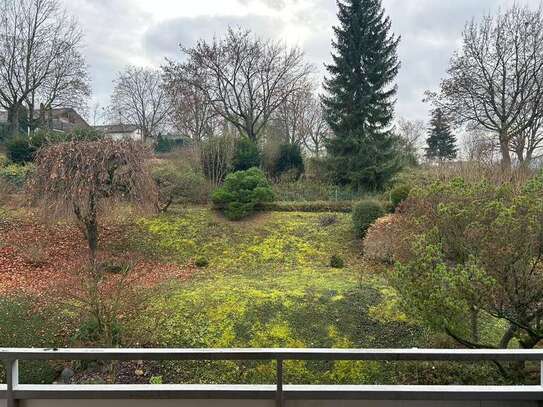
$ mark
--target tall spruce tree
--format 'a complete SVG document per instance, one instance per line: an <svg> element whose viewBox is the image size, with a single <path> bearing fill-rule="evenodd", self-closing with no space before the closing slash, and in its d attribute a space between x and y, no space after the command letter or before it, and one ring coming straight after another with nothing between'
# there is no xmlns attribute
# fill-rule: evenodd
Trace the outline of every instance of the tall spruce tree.
<svg viewBox="0 0 543 407"><path fill-rule="evenodd" d="M432 111L432 118L430 122L430 126L428 133L426 153L426 157L430 160L437 160L441 161L452 160L457 157L456 137L451 133L450 126L448 119L441 109L438 108Z"/></svg>
<svg viewBox="0 0 543 407"><path fill-rule="evenodd" d="M390 19L386 17L380 0L337 0L339 25L334 27L335 39L332 43L333 49L333 63L327 66L328 75L324 84L326 93L323 99L326 119L334 134L326 142L329 159L329 168L335 181L341 184L348 184L356 188L377 189L381 187L400 169L402 160L398 157L397 139L391 132L397 86L393 83L400 66L397 54L397 48L400 38L390 32L391 24Z"/></svg>

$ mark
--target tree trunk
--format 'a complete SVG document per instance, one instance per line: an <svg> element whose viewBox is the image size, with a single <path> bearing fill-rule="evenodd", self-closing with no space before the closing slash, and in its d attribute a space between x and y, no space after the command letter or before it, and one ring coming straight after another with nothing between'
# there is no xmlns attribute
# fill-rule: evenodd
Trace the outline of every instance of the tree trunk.
<svg viewBox="0 0 543 407"><path fill-rule="evenodd" d="M93 195L90 196L88 213L85 219L86 235L89 249L89 253L90 257L91 267L95 267L97 250L98 248L98 234L97 211L97 206L96 197Z"/></svg>
<svg viewBox="0 0 543 407"><path fill-rule="evenodd" d="M11 106L8 112L8 117L10 136L14 137L18 136L20 131L19 127L19 121L20 105L16 104Z"/></svg>
<svg viewBox="0 0 543 407"><path fill-rule="evenodd" d="M142 140L141 140L144 144L148 144L147 143L149 137L149 134L147 130L148 129L142 128L141 132L142 134Z"/></svg>
<svg viewBox="0 0 543 407"><path fill-rule="evenodd" d="M525 165L525 160L526 162L524 155L524 149L517 149L515 152L518 161L521 166Z"/></svg>
<svg viewBox="0 0 543 407"><path fill-rule="evenodd" d="M501 339L499 344L499 348L504 349L508 348L510 342L514 337L518 329L516 325L512 324L511 324L508 329L504 334Z"/></svg>
<svg viewBox="0 0 543 407"><path fill-rule="evenodd" d="M500 149L502 157L501 164L502 170L507 172L511 170L512 166L512 162L510 153L509 144L508 140L504 137L500 136Z"/></svg>
<svg viewBox="0 0 543 407"><path fill-rule="evenodd" d="M86 226L86 232L89 250L89 258L92 266L94 266L96 259L98 244L98 229L95 217L94 220L89 218L86 223L85 228Z"/></svg>
<svg viewBox="0 0 543 407"><path fill-rule="evenodd" d="M530 165L532 161L533 157L533 149L528 149L526 152L526 157L525 155L524 163L523 163L526 168L528 168Z"/></svg>

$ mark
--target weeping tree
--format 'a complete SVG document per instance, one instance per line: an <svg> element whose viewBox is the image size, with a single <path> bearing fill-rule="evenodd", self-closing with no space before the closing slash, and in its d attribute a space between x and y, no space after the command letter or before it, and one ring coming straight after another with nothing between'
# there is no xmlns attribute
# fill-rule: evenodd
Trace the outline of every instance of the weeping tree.
<svg viewBox="0 0 543 407"><path fill-rule="evenodd" d="M33 194L42 209L49 215L75 218L88 244L91 268L95 267L99 238L99 217L116 203L123 202L130 203L141 209L152 210L156 207L157 193L155 184L145 164L145 160L151 153L143 143L130 140L115 141L108 138L95 141L76 141L51 145L38 152L36 159L36 175L32 184Z"/></svg>

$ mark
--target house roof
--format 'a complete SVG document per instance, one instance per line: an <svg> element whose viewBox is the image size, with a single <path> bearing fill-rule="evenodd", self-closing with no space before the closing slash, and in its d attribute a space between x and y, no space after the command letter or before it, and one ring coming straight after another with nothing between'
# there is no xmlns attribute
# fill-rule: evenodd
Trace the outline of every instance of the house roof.
<svg viewBox="0 0 543 407"><path fill-rule="evenodd" d="M90 126L88 124L74 108L54 108L46 112L46 120L48 120L49 111L52 119L51 126L52 130L69 131L79 127L85 128ZM8 111L0 111L0 123L8 123ZM40 119L40 109L34 109L34 119Z"/></svg>
<svg viewBox="0 0 543 407"><path fill-rule="evenodd" d="M111 133L132 133L138 130L138 126L130 124L113 124L111 125L106 125L94 126L94 128L98 131L110 134Z"/></svg>

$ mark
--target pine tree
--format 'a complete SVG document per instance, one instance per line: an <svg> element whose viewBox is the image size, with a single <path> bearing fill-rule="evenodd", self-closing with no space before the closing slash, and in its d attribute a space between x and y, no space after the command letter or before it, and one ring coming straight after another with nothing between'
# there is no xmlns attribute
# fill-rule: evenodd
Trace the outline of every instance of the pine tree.
<svg viewBox="0 0 543 407"><path fill-rule="evenodd" d="M393 119L396 88L394 81L400 65L397 55L398 37L390 33L391 23L389 18L385 16L380 0L337 0L339 25L334 28L336 38L333 42L333 63L327 66L328 75L324 84L326 95L322 98L327 121L333 131L333 136L326 141L329 158L329 168L335 181L341 184L349 184L356 188L376 189L380 187L400 169L401 161L398 157L397 140L391 131L391 124Z"/></svg>
<svg viewBox="0 0 543 407"><path fill-rule="evenodd" d="M438 161L452 160L457 157L456 138L452 133L450 129L450 125L448 119L441 109L437 108L432 113L432 118L430 122L430 126L428 133L426 153L426 157L430 160L440 160Z"/></svg>

